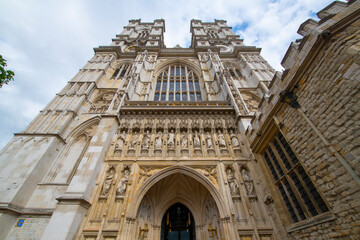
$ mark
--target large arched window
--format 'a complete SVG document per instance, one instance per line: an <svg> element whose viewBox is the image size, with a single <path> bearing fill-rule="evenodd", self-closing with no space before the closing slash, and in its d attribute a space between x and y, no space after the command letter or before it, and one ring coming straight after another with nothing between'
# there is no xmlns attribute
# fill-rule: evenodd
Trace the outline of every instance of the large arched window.
<svg viewBox="0 0 360 240"><path fill-rule="evenodd" d="M155 87L154 101L202 101L199 79L197 75L191 69L184 65L171 65L158 75L157 80Z"/></svg>

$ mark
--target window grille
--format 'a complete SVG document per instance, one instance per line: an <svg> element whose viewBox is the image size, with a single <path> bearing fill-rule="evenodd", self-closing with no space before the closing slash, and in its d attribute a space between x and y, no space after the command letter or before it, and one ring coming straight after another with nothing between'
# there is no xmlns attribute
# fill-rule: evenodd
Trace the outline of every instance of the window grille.
<svg viewBox="0 0 360 240"><path fill-rule="evenodd" d="M269 169L273 178L273 181L279 191L293 221L294 222L298 222L306 219L310 217L318 215L329 210L325 203L304 169L288 143L282 134L278 133L268 143L263 154L265 162Z"/></svg>

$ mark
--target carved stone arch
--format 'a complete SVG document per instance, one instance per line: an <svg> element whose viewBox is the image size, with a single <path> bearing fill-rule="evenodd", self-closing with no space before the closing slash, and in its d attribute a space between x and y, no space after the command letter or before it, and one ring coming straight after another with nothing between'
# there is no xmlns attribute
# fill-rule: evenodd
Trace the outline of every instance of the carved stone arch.
<svg viewBox="0 0 360 240"><path fill-rule="evenodd" d="M133 61L129 60L120 59L120 60L115 61L111 66L114 70L119 69L122 65L127 64L132 65L133 63Z"/></svg>
<svg viewBox="0 0 360 240"><path fill-rule="evenodd" d="M80 123L75 127L66 135L64 137L65 141L68 142L72 139L76 138L82 134L84 134L86 130L95 125L99 124L100 120L101 120L101 116L95 116L93 117L88 119Z"/></svg>
<svg viewBox="0 0 360 240"><path fill-rule="evenodd" d="M202 78L202 72L199 65L193 62L186 59L171 59L166 61L165 61L158 64L157 65L154 70L154 78L156 79L159 74L165 70L169 65L173 65L177 64L180 65L184 65L188 66L190 70L193 70L196 75L200 77L201 76Z"/></svg>
<svg viewBox="0 0 360 240"><path fill-rule="evenodd" d="M165 178L177 173L182 174L191 178L195 180L201 184L211 195L215 201L217 207L221 218L226 218L230 216L230 213L228 209L224 204L225 201L222 198L220 194L216 188L210 180L195 170L191 168L184 166L172 166L162 170L155 174L145 181L142 185L137 191L133 199L134 199L130 207L129 212L128 218L132 219L136 218L137 212L140 204L143 198L146 194L156 183ZM188 207L190 211L195 210L189 203L185 201L181 201L184 205ZM171 206L169 201L167 205ZM181 196L176 199L181 199Z"/></svg>

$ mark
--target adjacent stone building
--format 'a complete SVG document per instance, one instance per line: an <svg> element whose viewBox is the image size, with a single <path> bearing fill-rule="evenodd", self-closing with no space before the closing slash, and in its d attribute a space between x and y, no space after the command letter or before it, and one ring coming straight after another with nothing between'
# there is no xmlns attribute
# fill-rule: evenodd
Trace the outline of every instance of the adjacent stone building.
<svg viewBox="0 0 360 240"><path fill-rule="evenodd" d="M148 23L133 19L113 41L111 45L95 48L95 55L40 113L24 131L16 134L0 154L0 239L80 239L84 240L183 239L199 240L218 239L357 239L360 234L360 163L360 97L359 90L360 68L360 1L333 2L317 14L321 21L308 20L301 25L298 31L302 38L291 44L282 62L285 72L277 72L261 57L259 48L244 45L242 41L222 19L214 22L191 21L192 42L190 48L166 48L163 37L165 22L161 19Z"/></svg>

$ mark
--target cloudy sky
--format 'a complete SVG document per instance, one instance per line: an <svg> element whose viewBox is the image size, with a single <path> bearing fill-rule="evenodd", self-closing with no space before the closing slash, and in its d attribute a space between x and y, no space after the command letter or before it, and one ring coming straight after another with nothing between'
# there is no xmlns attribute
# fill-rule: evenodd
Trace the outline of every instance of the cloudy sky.
<svg viewBox="0 0 360 240"><path fill-rule="evenodd" d="M296 32L300 24L309 18L316 18L315 13L329 4L332 0L226 0L186 0L134 0L130 1L116 0L65 0L59 1L49 0L45 1L35 0L5 0L0 2L0 53L8 62L8 68L15 71L15 81L0 89L0 149L4 146L16 132L21 132L31 121L93 55L93 47L110 44L112 38L119 34L130 19L141 19L147 21L163 18L166 24L165 43L167 47L172 47L179 43L182 47L188 47L190 43L190 19L200 19L204 21L212 21L216 19L225 19L235 32L243 38L246 45L255 45L262 48L262 54L276 70L282 70L280 63L291 41L301 37Z"/></svg>

